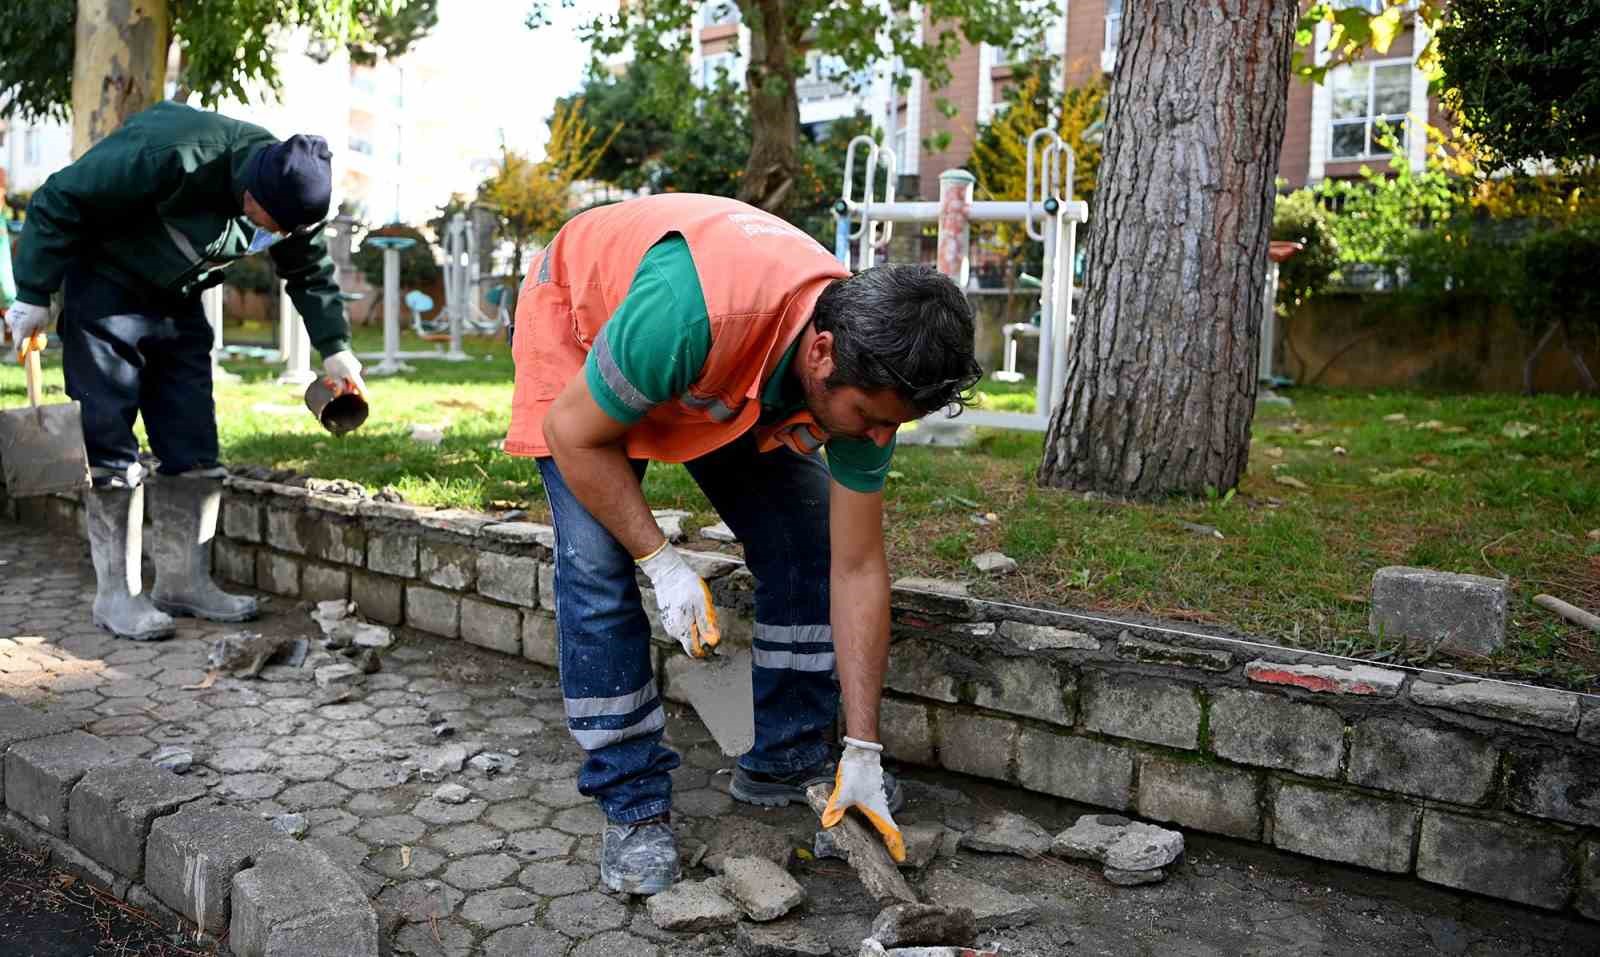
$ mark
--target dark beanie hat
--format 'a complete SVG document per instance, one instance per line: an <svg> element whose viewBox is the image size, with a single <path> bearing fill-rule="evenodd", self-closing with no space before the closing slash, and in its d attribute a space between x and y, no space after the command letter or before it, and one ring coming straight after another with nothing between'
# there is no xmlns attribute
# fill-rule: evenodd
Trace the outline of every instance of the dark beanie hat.
<svg viewBox="0 0 1600 957"><path fill-rule="evenodd" d="M252 157L247 174L247 187L255 199L282 229L291 230L317 223L326 218L331 198L331 151L323 137L296 134L285 141L264 147Z"/></svg>

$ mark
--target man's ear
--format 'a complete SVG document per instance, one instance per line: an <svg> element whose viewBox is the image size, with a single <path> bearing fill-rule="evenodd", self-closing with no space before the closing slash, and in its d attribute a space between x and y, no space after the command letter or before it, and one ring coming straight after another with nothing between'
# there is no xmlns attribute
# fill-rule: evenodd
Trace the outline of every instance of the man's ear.
<svg viewBox="0 0 1600 957"><path fill-rule="evenodd" d="M831 332L818 332L813 338L807 356L808 372L816 379L825 380L832 375L834 368L833 350L834 340Z"/></svg>

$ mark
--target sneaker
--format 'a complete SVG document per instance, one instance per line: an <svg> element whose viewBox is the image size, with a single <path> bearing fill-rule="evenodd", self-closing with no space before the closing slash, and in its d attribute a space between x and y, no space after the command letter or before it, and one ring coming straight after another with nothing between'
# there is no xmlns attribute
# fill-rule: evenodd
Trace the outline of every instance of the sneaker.
<svg viewBox="0 0 1600 957"><path fill-rule="evenodd" d="M836 762L829 760L808 769L781 774L750 771L736 764L730 789L731 796L738 801L763 807L783 807L795 802L806 804L806 790L818 783L834 783ZM897 813L903 806L903 794L898 781L893 774L884 770L884 782L891 813Z"/></svg>
<svg viewBox="0 0 1600 957"><path fill-rule="evenodd" d="M667 817L661 816L630 825L609 823L604 830L600 870L602 882L613 891L630 894L651 895L664 891L681 877L678 849Z"/></svg>

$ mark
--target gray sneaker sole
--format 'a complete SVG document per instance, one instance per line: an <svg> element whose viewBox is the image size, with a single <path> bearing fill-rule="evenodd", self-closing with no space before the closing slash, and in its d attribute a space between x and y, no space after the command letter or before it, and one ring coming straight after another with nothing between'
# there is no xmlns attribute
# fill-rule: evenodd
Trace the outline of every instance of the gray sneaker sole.
<svg viewBox="0 0 1600 957"><path fill-rule="evenodd" d="M607 873L602 866L601 873L602 883L611 890L618 893L635 895L648 896L664 892L681 878L681 869L675 872L669 877L654 877L634 879L623 879Z"/></svg>
<svg viewBox="0 0 1600 957"><path fill-rule="evenodd" d="M736 801L762 807L785 807L793 803L806 803L806 785L792 785L773 782L752 781L735 770L730 787L730 794ZM897 778L892 778L893 786L888 798L891 813L898 813L903 806L903 793ZM825 783L826 779L820 778L809 783Z"/></svg>

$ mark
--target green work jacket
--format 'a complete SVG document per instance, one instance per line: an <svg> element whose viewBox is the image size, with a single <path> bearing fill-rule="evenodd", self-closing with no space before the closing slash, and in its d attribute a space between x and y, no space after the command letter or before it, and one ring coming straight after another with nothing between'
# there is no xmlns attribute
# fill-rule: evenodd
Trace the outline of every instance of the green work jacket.
<svg viewBox="0 0 1600 957"><path fill-rule="evenodd" d="M46 306L74 261L125 287L187 298L222 281L222 269L246 255L255 227L243 214L244 175L251 155L279 140L263 128L214 113L164 101L133 116L70 165L52 175L32 196L15 260L19 301ZM312 343L324 357L349 347L349 326L322 230L286 237L267 251L305 323Z"/></svg>

